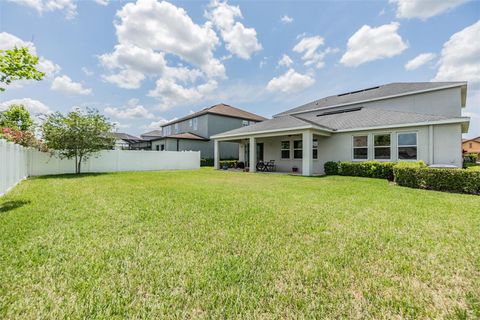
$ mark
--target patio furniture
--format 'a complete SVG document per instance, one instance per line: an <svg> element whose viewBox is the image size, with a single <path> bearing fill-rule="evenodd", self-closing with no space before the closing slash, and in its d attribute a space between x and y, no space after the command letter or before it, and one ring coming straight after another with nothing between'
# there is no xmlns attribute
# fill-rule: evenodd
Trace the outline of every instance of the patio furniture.
<svg viewBox="0 0 480 320"><path fill-rule="evenodd" d="M268 170L266 165L264 161L258 161L256 165L256 169L257 171L266 172Z"/></svg>
<svg viewBox="0 0 480 320"><path fill-rule="evenodd" d="M266 165L267 171L271 172L275 172L276 170L275 160L271 160L266 163Z"/></svg>

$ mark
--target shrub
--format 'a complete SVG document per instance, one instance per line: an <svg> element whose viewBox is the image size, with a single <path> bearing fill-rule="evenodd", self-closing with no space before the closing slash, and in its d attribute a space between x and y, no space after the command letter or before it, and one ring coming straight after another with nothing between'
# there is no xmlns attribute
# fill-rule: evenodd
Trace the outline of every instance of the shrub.
<svg viewBox="0 0 480 320"><path fill-rule="evenodd" d="M393 182L393 168L396 163L390 162L367 161L365 162L340 162L338 165L338 171L340 175L347 176L355 176L375 178L380 178L387 179Z"/></svg>
<svg viewBox="0 0 480 320"><path fill-rule="evenodd" d="M475 153L469 153L464 155L464 162L467 163L476 163L478 158L478 155Z"/></svg>
<svg viewBox="0 0 480 320"><path fill-rule="evenodd" d="M326 175L337 175L339 170L339 162L329 161L324 164L324 171Z"/></svg>
<svg viewBox="0 0 480 320"><path fill-rule="evenodd" d="M218 163L220 164L220 168L222 169L226 167L227 168L235 168L235 166L237 162L237 160L222 160Z"/></svg>
<svg viewBox="0 0 480 320"><path fill-rule="evenodd" d="M208 166L214 166L214 159L212 158L202 158L200 164L201 167Z"/></svg>
<svg viewBox="0 0 480 320"><path fill-rule="evenodd" d="M460 169L442 169L421 167L405 166L395 166L394 170L395 182L399 185L414 188L419 188L433 190L459 193L480 194L480 172Z"/></svg>

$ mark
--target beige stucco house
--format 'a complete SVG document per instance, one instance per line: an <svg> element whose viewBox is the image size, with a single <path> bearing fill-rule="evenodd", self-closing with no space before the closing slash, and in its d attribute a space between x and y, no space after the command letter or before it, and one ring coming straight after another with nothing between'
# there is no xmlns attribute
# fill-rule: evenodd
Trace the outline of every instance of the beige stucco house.
<svg viewBox="0 0 480 320"><path fill-rule="evenodd" d="M480 155L480 136L472 139L465 139L462 144L464 153L475 153L479 155Z"/></svg>
<svg viewBox="0 0 480 320"><path fill-rule="evenodd" d="M251 172L255 172L257 162L275 160L277 171L290 172L294 166L305 176L323 174L324 163L328 161L365 161L369 160L388 161L409 161L422 160L429 164L444 164L462 167L462 133L468 132L469 118L461 116L461 112L466 103L467 82L424 82L422 83L393 83L327 97L312 102L275 115L272 119L212 136L215 142L215 167L219 168L220 151L219 146L225 142L237 142L239 147L240 160L247 163Z"/></svg>

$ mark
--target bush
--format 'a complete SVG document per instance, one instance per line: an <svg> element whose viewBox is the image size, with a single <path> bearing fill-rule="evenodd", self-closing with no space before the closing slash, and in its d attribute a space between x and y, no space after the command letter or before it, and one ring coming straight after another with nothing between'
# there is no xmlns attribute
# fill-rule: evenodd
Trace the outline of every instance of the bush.
<svg viewBox="0 0 480 320"><path fill-rule="evenodd" d="M394 171L395 181L398 185L407 187L459 193L480 194L480 172L460 169L442 169L421 167L405 166L395 166Z"/></svg>
<svg viewBox="0 0 480 320"><path fill-rule="evenodd" d="M200 165L201 167L208 166L214 166L214 159L212 158L204 158L206 159L201 159Z"/></svg>
<svg viewBox="0 0 480 320"><path fill-rule="evenodd" d="M340 162L338 165L338 174L345 176L355 176L375 178L379 178L388 179L389 181L393 181L393 168L396 163L390 162L367 161L365 162Z"/></svg>
<svg viewBox="0 0 480 320"><path fill-rule="evenodd" d="M218 163L220 164L220 168L223 169L226 167L227 168L235 168L235 166L237 162L237 160L222 160Z"/></svg>
<svg viewBox="0 0 480 320"><path fill-rule="evenodd" d="M478 158L478 155L475 153L468 153L470 154L465 154L464 157L464 162L467 163L476 163Z"/></svg>
<svg viewBox="0 0 480 320"><path fill-rule="evenodd" d="M324 164L324 171L326 175L338 175L339 164L338 162L330 161L329 161Z"/></svg>

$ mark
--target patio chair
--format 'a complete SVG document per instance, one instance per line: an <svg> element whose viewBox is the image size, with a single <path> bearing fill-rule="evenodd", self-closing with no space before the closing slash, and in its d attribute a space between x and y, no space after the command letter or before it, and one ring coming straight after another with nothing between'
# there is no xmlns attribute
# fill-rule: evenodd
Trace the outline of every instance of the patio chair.
<svg viewBox="0 0 480 320"><path fill-rule="evenodd" d="M256 170L259 171L267 171L267 167L264 161L258 161L256 165Z"/></svg>
<svg viewBox="0 0 480 320"><path fill-rule="evenodd" d="M276 171L276 169L275 160L271 160L266 163L267 172L268 171L272 172Z"/></svg>

